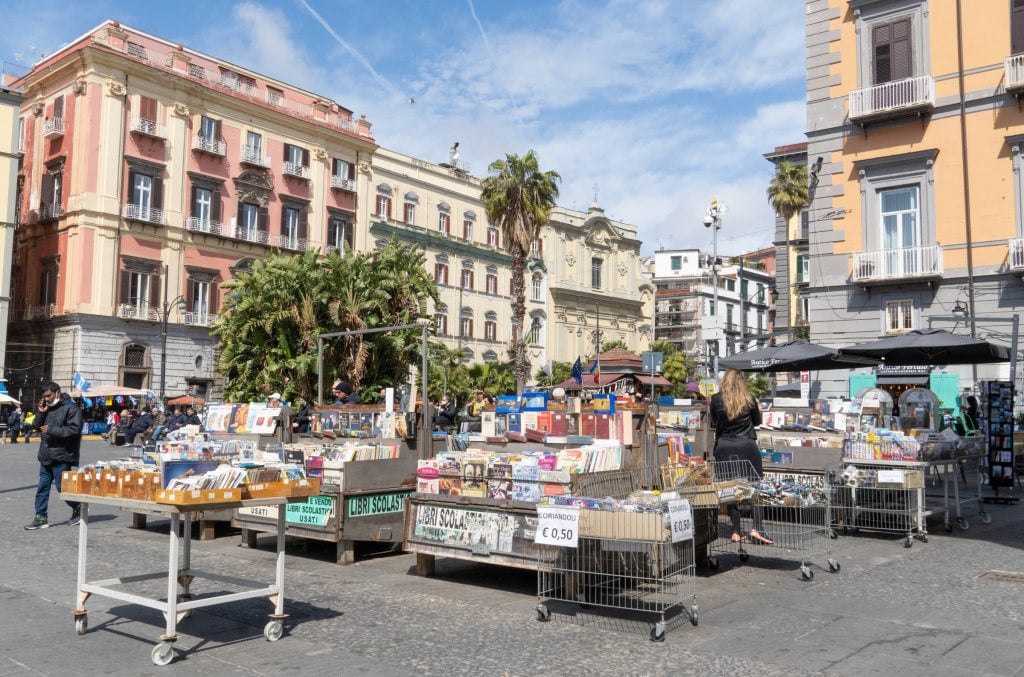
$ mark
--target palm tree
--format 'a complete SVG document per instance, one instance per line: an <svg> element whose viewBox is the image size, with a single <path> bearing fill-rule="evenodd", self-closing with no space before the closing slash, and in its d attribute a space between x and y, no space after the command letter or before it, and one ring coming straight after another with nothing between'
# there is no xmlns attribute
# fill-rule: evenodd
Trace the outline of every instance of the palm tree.
<svg viewBox="0 0 1024 677"><path fill-rule="evenodd" d="M808 205L808 175L806 165L787 162L780 162L766 191L769 201L775 211L788 223L793 216Z"/></svg>
<svg viewBox="0 0 1024 677"><path fill-rule="evenodd" d="M555 171L540 172L537 156L532 149L523 156L508 154L504 160L495 160L489 167L490 175L482 181L482 198L488 220L500 228L506 246L512 257L512 324L520 328L513 347L513 367L517 392L522 392L529 375L529 364L526 351L524 325L526 301L524 274L526 260L532 244L537 240L541 228L547 223L559 193L557 183L562 177Z"/></svg>

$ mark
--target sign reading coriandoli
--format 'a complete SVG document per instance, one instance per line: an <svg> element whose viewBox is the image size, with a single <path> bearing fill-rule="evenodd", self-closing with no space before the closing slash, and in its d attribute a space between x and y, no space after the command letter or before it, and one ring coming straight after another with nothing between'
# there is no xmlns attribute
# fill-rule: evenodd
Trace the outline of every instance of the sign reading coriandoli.
<svg viewBox="0 0 1024 677"><path fill-rule="evenodd" d="M411 491L352 496L347 499L346 515L350 518L354 518L374 515L403 512L404 506L404 499L410 495Z"/></svg>

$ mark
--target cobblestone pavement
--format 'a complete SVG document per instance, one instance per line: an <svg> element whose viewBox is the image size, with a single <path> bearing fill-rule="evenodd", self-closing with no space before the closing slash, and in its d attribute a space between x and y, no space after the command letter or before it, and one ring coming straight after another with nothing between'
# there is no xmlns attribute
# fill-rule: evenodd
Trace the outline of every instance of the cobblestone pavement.
<svg viewBox="0 0 1024 677"><path fill-rule="evenodd" d="M290 542L286 576L288 628L283 640L270 644L261 635L270 603L252 600L198 610L180 625L176 661L163 669L152 665L148 655L163 629L159 612L105 598L89 599L89 633L76 636L70 611L74 606L77 530L59 522L70 517L66 505L51 499L51 529L27 533L22 527L31 519L36 474L35 445L0 445L4 468L0 478L0 674L291 674L330 670L332 674L421 675L637 674L716 675L1024 675L1024 583L981 576L991 570L1024 573L1024 507L990 505L991 525L972 518L969 530L947 534L935 523L929 541L906 549L897 537L863 534L843 536L832 543L843 570L835 575L817 566L813 581L801 581L796 561L723 558L720 571L697 573L700 627L684 624L668 633L665 643L651 643L642 628L604 621L585 625L560 618L544 625L535 621L536 579L532 573L441 559L435 579L416 578L412 555L362 555L357 565L342 568L332 562L333 548L310 542ZM106 578L162 570L167 556L167 520L151 520L147 530L132 530L127 514L97 506L92 510L89 579ZM269 581L272 576L272 537L262 538L258 549L239 548L239 536L224 527L214 541L193 544L194 567ZM84 461L113 457L117 451L103 443L86 442ZM198 594L230 589L219 583L201 582L193 587ZM161 583L133 584L127 588L159 596Z"/></svg>

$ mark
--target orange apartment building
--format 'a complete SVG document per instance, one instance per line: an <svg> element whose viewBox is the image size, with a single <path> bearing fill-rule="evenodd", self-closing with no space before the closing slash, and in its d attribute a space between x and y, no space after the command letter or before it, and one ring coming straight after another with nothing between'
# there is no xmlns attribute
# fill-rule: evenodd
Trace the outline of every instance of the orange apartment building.
<svg viewBox="0 0 1024 677"><path fill-rule="evenodd" d="M330 100L108 20L39 63L9 86L23 91L19 131L23 151L17 197L18 226L14 257L11 341L23 347L7 359L11 389L30 400L42 379L51 377L67 385L76 371L93 381L160 390L160 348L167 345L166 392L172 396L192 385L198 394L215 395L215 343L207 331L221 302L219 284L272 250L366 248L357 198L376 149L369 122Z"/></svg>
<svg viewBox="0 0 1024 677"><path fill-rule="evenodd" d="M807 0L807 152L812 197L808 212L809 259L805 294L813 342L839 346L929 326L1009 343L1010 324L983 318L1008 318L1024 309L1024 240L1021 157L1024 142L1024 3L1019 0ZM973 386L973 368L936 365L930 377L957 378L957 390ZM847 372L820 372L823 394L847 394L849 385ZM1008 376L1008 365L982 365L976 369L978 379Z"/></svg>

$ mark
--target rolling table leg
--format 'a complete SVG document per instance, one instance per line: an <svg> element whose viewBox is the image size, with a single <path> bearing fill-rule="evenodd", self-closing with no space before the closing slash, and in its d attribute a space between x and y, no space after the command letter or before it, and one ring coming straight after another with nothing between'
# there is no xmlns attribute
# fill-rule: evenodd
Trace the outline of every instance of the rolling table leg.
<svg viewBox="0 0 1024 677"><path fill-rule="evenodd" d="M276 552L275 584L277 592L269 597L274 606L274 611L264 629L264 636L269 641L276 641L283 636L283 623L287 616L284 612L284 579L285 557L286 505L278 505Z"/></svg>
<svg viewBox="0 0 1024 677"><path fill-rule="evenodd" d="M180 514L175 513L171 514L171 522L169 534L168 574L167 587L167 609L165 613L166 625L165 635L161 638L161 642L174 642L176 638L177 608L179 559L179 530L181 519Z"/></svg>
<svg viewBox="0 0 1024 677"><path fill-rule="evenodd" d="M183 601L191 600L190 585L194 577L190 575L191 535L192 513L184 513L184 520L181 569L178 577L178 582L181 587L181 592L180 599ZM191 614L189 610L186 615Z"/></svg>
<svg viewBox="0 0 1024 677"><path fill-rule="evenodd" d="M81 503L81 520L79 526L79 537L76 596L76 607L73 613L75 620L77 634L85 634L87 627L87 612L84 606L90 594L81 591L86 582L87 572L87 553L89 510L89 503Z"/></svg>

